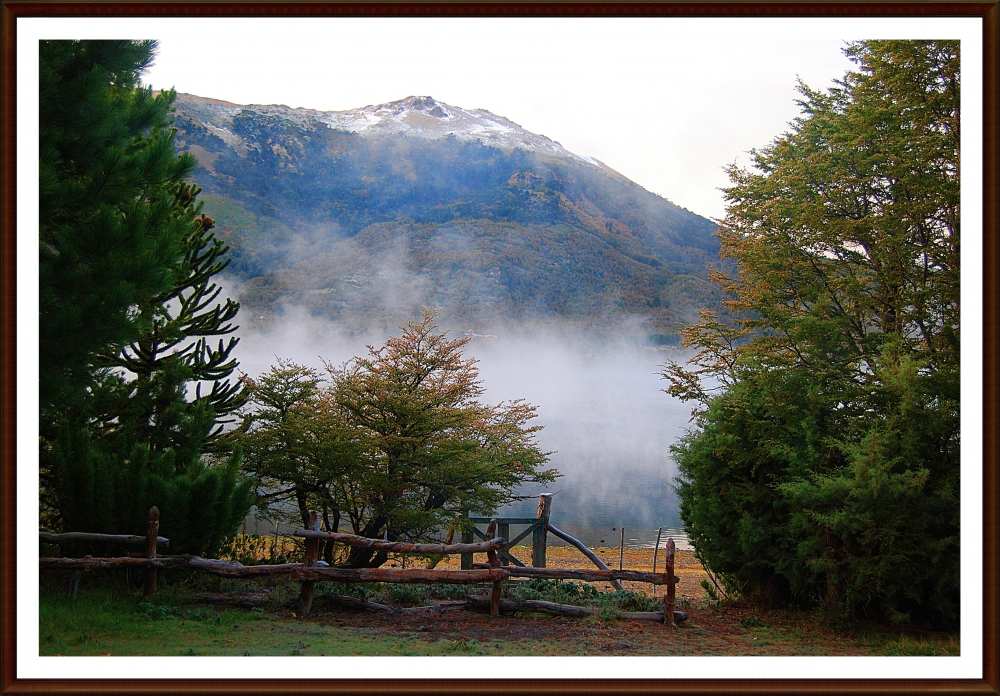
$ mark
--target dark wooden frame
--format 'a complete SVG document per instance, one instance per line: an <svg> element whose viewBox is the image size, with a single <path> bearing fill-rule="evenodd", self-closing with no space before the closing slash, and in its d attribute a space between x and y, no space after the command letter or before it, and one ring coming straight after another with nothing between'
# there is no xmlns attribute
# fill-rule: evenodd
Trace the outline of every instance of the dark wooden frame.
<svg viewBox="0 0 1000 696"><path fill-rule="evenodd" d="M444 695L470 692L571 694L608 693L812 693L816 694L899 693L998 694L998 547L998 344L998 281L998 169L1000 162L998 147L998 23L1000 8L996 0L977 2L818 2L814 3L768 2L591 3L587 4L537 3L454 3L377 2L369 4L305 2L125 2L119 3L0 0L0 210L0 458L0 651L0 693L134 693L153 694L174 693L307 694L326 693L374 694L403 693ZM425 680L164 680L29 680L16 678L16 564L15 560L16 482L16 341L16 205L16 22L19 17L44 16L179 16L369 16L373 17L438 16L798 17L974 17L983 18L984 86L983 180L984 262L984 433L983 490L984 494L983 575L983 678L930 680L797 679L725 680L576 680L570 679L481 681Z"/></svg>

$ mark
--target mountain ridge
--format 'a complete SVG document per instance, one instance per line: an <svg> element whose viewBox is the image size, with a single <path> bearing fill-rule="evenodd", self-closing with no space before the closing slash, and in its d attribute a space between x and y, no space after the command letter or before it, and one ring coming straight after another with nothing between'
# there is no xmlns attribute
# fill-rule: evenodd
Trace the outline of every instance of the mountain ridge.
<svg viewBox="0 0 1000 696"><path fill-rule="evenodd" d="M377 274L366 282L342 283L336 278L353 269L387 263L386 249L392 246L395 269L418 280L420 301L442 308L445 315L486 328L503 319L549 317L587 323L605 323L613 314L638 318L661 336L694 319L699 306L718 305L718 294L708 281L708 268L718 263L714 224L637 185L597 160L569 152L556 141L531 132L485 109L467 110L426 97L410 97L385 104L335 112L271 105L242 105L180 93L176 101L177 149L192 153L200 163L194 179L205 188L206 211L219 222L220 236L233 245L233 270L244 284L242 299L258 318L279 311L283 303L302 304L315 314L341 320L392 322L413 311L412 291L398 307L372 300L382 295Z"/></svg>

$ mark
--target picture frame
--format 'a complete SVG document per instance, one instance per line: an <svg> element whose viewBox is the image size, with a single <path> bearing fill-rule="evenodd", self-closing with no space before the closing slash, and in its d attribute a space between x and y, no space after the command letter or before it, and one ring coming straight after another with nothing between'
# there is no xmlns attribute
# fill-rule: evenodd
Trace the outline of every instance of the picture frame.
<svg viewBox="0 0 1000 696"><path fill-rule="evenodd" d="M997 310L1000 226L997 213L1000 176L998 77L1000 6L997 2L747 3L730 2L676 3L323 3L43 2L3 0L0 9L0 35L3 41L0 94L2 229L0 241L0 381L0 457L0 621L0 693L218 693L222 694L337 693L412 693L443 694L481 692L510 693L733 693L750 694L797 693L1000 693L1000 671L997 663L1000 604L998 481L998 402L1000 323ZM48 678L25 677L20 670L17 625L18 527L19 490L17 439L19 422L34 415L18 408L17 326L19 286L17 256L32 241L18 234L17 127L17 60L19 20L40 17L207 17L608 17L854 17L967 17L982 20L983 77L982 194L983 365L982 461L982 675L977 678L837 678L813 679L780 677L688 678L681 669L663 679L628 678L626 663L615 663L616 677L579 679L562 676L526 679L508 676L499 662L474 679L271 678L267 679L170 678ZM352 658L356 671L368 660L379 658ZM78 660L99 660L103 658L64 658Z"/></svg>

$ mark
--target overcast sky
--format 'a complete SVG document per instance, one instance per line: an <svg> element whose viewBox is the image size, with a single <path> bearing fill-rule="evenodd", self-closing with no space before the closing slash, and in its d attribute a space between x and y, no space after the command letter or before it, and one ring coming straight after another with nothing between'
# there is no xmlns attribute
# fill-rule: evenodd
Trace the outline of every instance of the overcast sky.
<svg viewBox="0 0 1000 696"><path fill-rule="evenodd" d="M144 78L152 86L240 103L277 104L326 110L344 110L421 95L467 109L483 108L561 143L572 152L598 159L653 192L702 215L717 218L725 213L719 188L729 184L722 168L731 163L748 164L747 151L769 144L798 114L795 87L798 78L813 88L826 89L852 66L840 51L847 41L868 38L938 38L981 35L977 19L967 18L597 18L103 18L19 18L19 51L36 38L154 38L160 42L159 56ZM29 86L32 60L18 61L18 70Z"/></svg>
<svg viewBox="0 0 1000 696"><path fill-rule="evenodd" d="M466 109L483 108L551 138L577 154L595 157L644 187L703 216L720 217L724 211L719 188L728 182L721 168L734 161L745 163L747 150L768 144L798 113L795 88L797 78L814 87L825 88L852 66L840 50L851 36L791 39L750 30L749 22L732 32L702 21L659 19L353 19L241 21L214 31L200 23L196 31L163 31L156 63L144 77L149 85L240 103L276 104L325 110L344 110L421 94Z"/></svg>

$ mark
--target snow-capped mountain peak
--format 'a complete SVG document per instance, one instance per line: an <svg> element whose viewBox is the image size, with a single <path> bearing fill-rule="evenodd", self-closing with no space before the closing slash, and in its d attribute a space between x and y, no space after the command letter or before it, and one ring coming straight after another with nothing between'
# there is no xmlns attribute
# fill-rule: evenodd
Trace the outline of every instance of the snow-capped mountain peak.
<svg viewBox="0 0 1000 696"><path fill-rule="evenodd" d="M434 140L453 136L460 140L475 141L507 151L520 149L561 159L572 159L606 169L597 159L574 154L544 135L532 133L514 122L483 109L468 110L440 102L429 96L414 96L380 105L371 105L351 110L327 112L273 105L254 105L244 106L182 94L177 99L185 102L188 109L200 112L201 120L223 138L233 138L227 126L243 110L274 114L302 124L324 124L328 127L355 133L367 137L402 135Z"/></svg>

